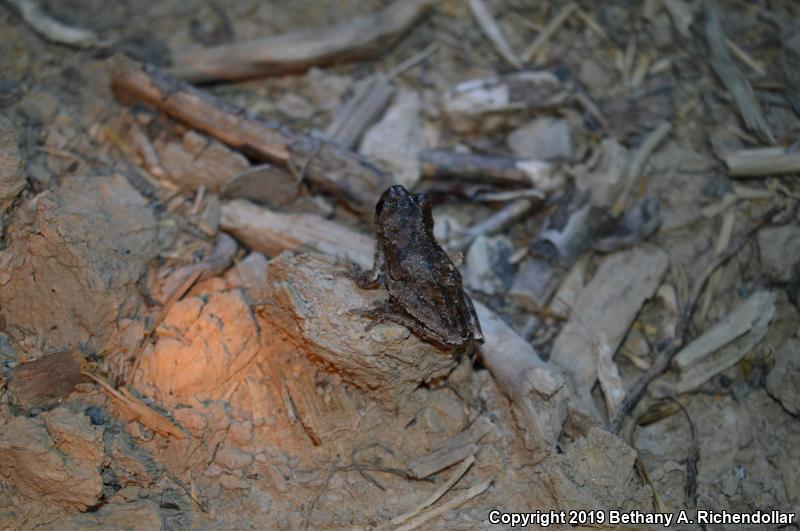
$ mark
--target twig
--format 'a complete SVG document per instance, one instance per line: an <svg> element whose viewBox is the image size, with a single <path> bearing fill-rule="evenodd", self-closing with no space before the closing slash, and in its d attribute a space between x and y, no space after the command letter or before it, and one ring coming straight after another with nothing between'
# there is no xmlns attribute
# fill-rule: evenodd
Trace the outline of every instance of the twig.
<svg viewBox="0 0 800 531"><path fill-rule="evenodd" d="M748 66L755 72L761 76L766 76L766 72L763 66L732 41L727 37L725 42L729 50L739 59Z"/></svg>
<svg viewBox="0 0 800 531"><path fill-rule="evenodd" d="M396 526L405 522L436 502L458 482L461 477L465 474L475 461L474 455L469 455L453 473L450 478L446 481L432 494L415 508L392 519L389 523L390 526Z"/></svg>
<svg viewBox="0 0 800 531"><path fill-rule="evenodd" d="M705 5L705 33L709 48L711 65L718 76L732 97L747 128L758 135L761 139L771 144L775 143L774 136L749 83L739 71L732 59L726 45L726 39L715 10L710 0L706 0Z"/></svg>
<svg viewBox="0 0 800 531"><path fill-rule="evenodd" d="M782 148L763 148L739 150L728 154L723 157L724 162L728 169L728 176L733 177L762 177L800 173L800 152L788 152Z"/></svg>
<svg viewBox="0 0 800 531"><path fill-rule="evenodd" d="M119 390L115 389L103 379L91 373L81 370L81 374L89 378L99 385L108 394L132 414L135 420L139 420L143 423L150 429L164 436L171 436L181 440L186 438L186 435L174 424L167 418L155 411L133 395L124 387Z"/></svg>
<svg viewBox="0 0 800 531"><path fill-rule="evenodd" d="M485 3L481 0L469 0L469 5L473 15L486 36L492 43L501 57L512 66L520 70L523 65L505 38Z"/></svg>
<svg viewBox="0 0 800 531"><path fill-rule="evenodd" d="M272 162L284 168L301 167L309 160L307 175L309 182L339 197L351 208L370 219L377 199L392 182L391 178L360 156L306 135L295 134L285 128L274 127L240 109L226 103L186 84L175 80L152 68L144 66L119 54L109 60L113 90L118 96L127 97L147 103L245 153L261 161Z"/></svg>
<svg viewBox="0 0 800 531"><path fill-rule="evenodd" d="M172 73L177 77L194 83L218 80L235 80L255 77L305 71L312 66L375 56L396 42L435 5L435 0L397 0L381 12L353 19L348 22L326 28L309 29L209 48L188 50L176 54Z"/></svg>
<svg viewBox="0 0 800 531"><path fill-rule="evenodd" d="M391 80L426 60L430 56L439 50L439 45L436 43L430 43L427 47L403 61L387 73L387 78Z"/></svg>
<svg viewBox="0 0 800 531"><path fill-rule="evenodd" d="M625 209L627 205L627 200L645 165L650 156L666 137L669 133L672 127L669 122L664 122L649 134L637 151L626 172L624 187L612 208L612 215L619 216Z"/></svg>
<svg viewBox="0 0 800 531"><path fill-rule="evenodd" d="M547 24L534 41L521 55L523 62L529 62L539 53L567 19L579 6L572 2L567 5Z"/></svg>
<svg viewBox="0 0 800 531"><path fill-rule="evenodd" d="M610 432L619 433L625 418L631 413L643 396L652 380L666 371L675 355L679 352L686 341L689 326L691 322L694 310L697 305L706 283L714 271L739 253L761 227L768 223L771 218L783 208L778 207L768 211L765 215L761 216L738 242L732 245L723 253L719 255L701 272L692 288L686 303L680 313L673 338L667 347L659 353L653 365L641 375L628 391L622 403L612 417L610 423Z"/></svg>
<svg viewBox="0 0 800 531"><path fill-rule="evenodd" d="M91 47L100 45L100 40L94 32L80 28L64 24L56 20L46 13L32 0L5 0L8 4L15 8L26 23L30 25L33 30L49 41L61 44L83 48Z"/></svg>
<svg viewBox="0 0 800 531"><path fill-rule="evenodd" d="M442 505L427 512L420 515L397 529L397 531L409 531L415 529L428 521L438 517L445 513L462 505L473 498L479 496L489 488L495 479L492 478L471 488Z"/></svg>
<svg viewBox="0 0 800 531"><path fill-rule="evenodd" d="M450 250L464 250L476 238L481 235L490 234L495 233L527 212L534 204L533 200L526 198L521 198L512 202L500 210L479 223L470 227L461 235L448 242L445 247Z"/></svg>

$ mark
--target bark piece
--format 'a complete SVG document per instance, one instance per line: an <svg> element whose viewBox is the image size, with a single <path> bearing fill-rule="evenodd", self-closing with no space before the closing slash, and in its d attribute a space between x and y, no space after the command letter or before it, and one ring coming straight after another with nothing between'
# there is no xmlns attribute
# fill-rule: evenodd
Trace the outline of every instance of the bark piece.
<svg viewBox="0 0 800 531"><path fill-rule="evenodd" d="M394 102L387 110L383 118L366 132L359 148L359 152L377 163L393 175L397 183L404 185L407 189L413 189L421 175L419 157L422 145L421 101L418 93L410 91L402 91L397 94Z"/></svg>
<svg viewBox="0 0 800 531"><path fill-rule="evenodd" d="M331 141L346 149L350 149L354 147L364 132L380 115L388 104L394 92L393 88L388 77L382 74L378 74L360 83L352 97L337 113L325 132L326 137Z"/></svg>
<svg viewBox="0 0 800 531"><path fill-rule="evenodd" d="M173 141L161 146L158 155L162 165L168 176L182 189L186 191L192 191L204 185L209 191L218 192L238 176L250 168L250 164L244 156L239 153L233 151L214 139L209 139L193 131L188 131L180 141Z"/></svg>
<svg viewBox="0 0 800 531"><path fill-rule="evenodd" d="M52 408L69 395L81 380L80 354L74 350L46 355L41 358L21 364L14 369L7 385L12 404L27 411L33 408L47 409Z"/></svg>
<svg viewBox="0 0 800 531"><path fill-rule="evenodd" d="M0 214L8 208L16 197L25 188L25 160L21 150L18 135L14 127L6 116L0 116Z"/></svg>
<svg viewBox="0 0 800 531"><path fill-rule="evenodd" d="M486 340L481 349L481 360L491 373L503 393L510 399L517 424L522 432L525 445L532 452L534 459L541 460L549 456L559 438L567 413L568 389L562 376L546 362L542 360L530 345L520 337L494 313L479 302L474 303Z"/></svg>
<svg viewBox="0 0 800 531"><path fill-rule="evenodd" d="M420 154L422 176L428 179L453 178L476 183L520 187L533 187L546 192L560 188L563 184L563 179L555 173L552 165L539 160L528 160L497 156L488 156L437 150L424 150Z"/></svg>
<svg viewBox="0 0 800 531"><path fill-rule="evenodd" d="M6 324L6 330L17 342L31 335L46 341L45 350L66 350L74 346L100 353L112 348L118 338L120 320L136 314L140 301L136 285L147 263L156 253L156 222L144 199L121 176L107 177L67 177L60 187L46 191L15 212L10 222L7 248L0 253L0 317Z"/></svg>
<svg viewBox="0 0 800 531"><path fill-rule="evenodd" d="M177 77L193 82L204 82L218 80L234 80L266 75L273 75L303 71L315 65L323 65L345 60L361 59L377 55L393 44L436 4L434 0L397 0L381 12L358 18L342 24L325 28L310 29L210 48L183 51L175 55L173 73Z"/></svg>
<svg viewBox="0 0 800 531"><path fill-rule="evenodd" d="M395 398L409 393L421 383L446 376L456 365L456 359L452 354L422 341L398 324L386 322L367 331L368 319L352 314L353 310L371 308L384 291L380 290L360 290L353 282L351 269L323 256L310 254L294 256L285 253L270 261L268 271L271 304L267 304L259 308L260 314L285 332L292 341L316 363L329 370L339 373L344 380L387 399L391 405Z"/></svg>
<svg viewBox="0 0 800 531"><path fill-rule="evenodd" d="M223 204L222 228L242 241L250 249L261 252L269 256L276 256L286 250L300 251L311 250L337 257L343 257L357 264L363 268L369 268L372 264L374 249L374 241L367 236L313 214L284 214L262 208L245 201L238 200Z"/></svg>
<svg viewBox="0 0 800 531"><path fill-rule="evenodd" d="M207 133L233 148L242 150L247 155L262 161L271 162L296 172L313 184L341 198L349 207L371 219L374 206L382 192L392 184L391 178L357 155L308 136L295 134L284 128L274 127L243 111L190 86L177 81L153 68L144 66L117 54L110 61L112 87L119 96L128 97L150 104L197 129Z"/></svg>
<svg viewBox="0 0 800 531"><path fill-rule="evenodd" d="M454 128L459 131L467 131L476 126L487 114L517 112L538 109L552 108L565 102L569 96L569 92L553 73L542 71L527 71L511 74L506 76L472 80L459 84L444 95L444 109Z"/></svg>
<svg viewBox="0 0 800 531"><path fill-rule="evenodd" d="M509 148L515 156L524 159L528 159L548 161L561 160L571 161L573 155L572 138L570 127L566 120L543 116L512 131L507 138L506 142Z"/></svg>
<svg viewBox="0 0 800 531"><path fill-rule="evenodd" d="M246 199L262 205L274 208L286 207L297 199L301 191L301 183L293 176L285 170L269 164L264 164L249 168L236 176L222 188L220 195L222 199Z"/></svg>
<svg viewBox="0 0 800 531"><path fill-rule="evenodd" d="M85 510L99 502L102 488L102 480L97 466L90 460L77 460L56 448L43 420L39 418L16 417L4 425L0 435L0 476L14 485L19 493L32 499L43 499L49 502L80 510Z"/></svg>
<svg viewBox="0 0 800 531"><path fill-rule="evenodd" d="M621 342L644 302L652 296L666 273L668 266L668 257L662 250L648 245L613 255L604 260L591 280L578 298L568 322L556 339L551 354L551 361L573 375L579 390L589 392L597 378L597 341L604 335L612 353L616 352Z"/></svg>

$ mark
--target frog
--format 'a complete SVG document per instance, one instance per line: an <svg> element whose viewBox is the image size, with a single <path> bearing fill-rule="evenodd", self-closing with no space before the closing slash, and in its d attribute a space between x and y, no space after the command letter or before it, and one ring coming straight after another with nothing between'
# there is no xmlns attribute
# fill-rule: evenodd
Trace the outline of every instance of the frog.
<svg viewBox="0 0 800 531"><path fill-rule="evenodd" d="M387 320L401 324L423 340L460 354L473 351L475 345L484 343L485 339L472 300L463 288L461 274L453 261L437 241L433 233L434 223L430 198L426 193L412 194L403 185L394 185L387 189L376 204L374 216L376 243L373 267L367 271L356 270L355 278L357 285L363 289L376 289L383 283L388 293L388 299L372 308L358 312L373 319L368 329Z"/></svg>

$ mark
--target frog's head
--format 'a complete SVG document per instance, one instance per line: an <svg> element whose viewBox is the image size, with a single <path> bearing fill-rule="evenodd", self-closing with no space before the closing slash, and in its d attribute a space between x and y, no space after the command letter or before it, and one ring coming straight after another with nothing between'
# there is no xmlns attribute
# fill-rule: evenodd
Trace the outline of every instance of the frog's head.
<svg viewBox="0 0 800 531"><path fill-rule="evenodd" d="M403 185L394 185L385 191L376 205L375 221L377 226L385 230L391 230L422 231L433 227L432 209L429 197L424 193L412 194Z"/></svg>

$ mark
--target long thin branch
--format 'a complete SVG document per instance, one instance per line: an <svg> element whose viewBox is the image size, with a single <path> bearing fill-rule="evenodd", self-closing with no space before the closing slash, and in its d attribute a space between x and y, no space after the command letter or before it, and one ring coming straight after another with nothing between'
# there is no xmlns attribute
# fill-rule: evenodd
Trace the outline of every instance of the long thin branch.
<svg viewBox="0 0 800 531"><path fill-rule="evenodd" d="M195 128L208 134L256 159L273 163L297 172L306 167L305 175L309 182L339 197L352 209L371 219L373 207L381 193L392 184L390 177L359 156L306 135L296 134L287 129L273 126L202 91L174 79L155 69L138 63L122 55L116 55L109 60L112 87L117 95L144 102L157 108Z"/></svg>

